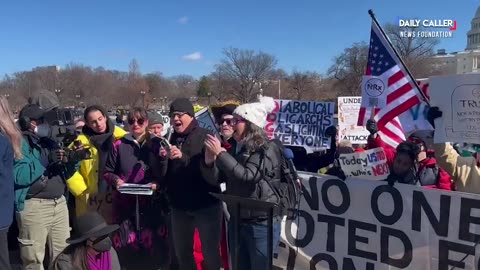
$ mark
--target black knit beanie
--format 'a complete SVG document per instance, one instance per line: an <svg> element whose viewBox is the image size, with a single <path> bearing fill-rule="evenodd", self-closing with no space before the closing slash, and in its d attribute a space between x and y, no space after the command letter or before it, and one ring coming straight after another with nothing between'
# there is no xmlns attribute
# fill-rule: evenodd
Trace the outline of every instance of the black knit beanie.
<svg viewBox="0 0 480 270"><path fill-rule="evenodd" d="M192 117L194 117L195 116L193 104L191 103L189 99L185 98L176 98L170 105L170 114L171 114L175 112L182 112L186 113Z"/></svg>

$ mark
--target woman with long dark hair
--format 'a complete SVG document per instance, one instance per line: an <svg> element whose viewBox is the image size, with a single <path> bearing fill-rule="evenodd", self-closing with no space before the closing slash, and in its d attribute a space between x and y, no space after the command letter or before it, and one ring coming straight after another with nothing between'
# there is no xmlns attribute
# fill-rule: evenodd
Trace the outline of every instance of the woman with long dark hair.
<svg viewBox="0 0 480 270"><path fill-rule="evenodd" d="M91 154L90 159L81 161L79 169L71 178L67 180L67 184L70 191L75 197L75 210L77 216L87 212L89 208L89 198L99 192L103 193L107 192L108 185L103 180L103 172L108 155L112 148L115 141L123 137L127 133L122 129L114 125L114 123L109 119L106 111L102 106L96 105L91 105L85 109L84 114L85 125L82 129L82 133L78 136L76 140L81 142L84 148L88 148ZM111 217L104 216L108 221Z"/></svg>
<svg viewBox="0 0 480 270"><path fill-rule="evenodd" d="M261 97L259 102L240 105L233 112L234 133L233 137L238 143L233 155L222 148L220 140L214 136L209 135L205 142L205 163L210 166L215 165L226 179L215 179L215 181L226 181L226 194L275 203L279 203L280 199L269 183L269 179L281 179L281 150L276 144L270 142L264 129L266 123L267 115L272 112L275 107L274 99L267 97ZM266 269L268 263L267 248L267 217L265 213L245 210L240 213L240 239L234 239L233 235L234 229L232 219L229 225L229 244L232 251L234 246L239 246L239 269ZM273 223L273 252L280 242L281 217L275 215Z"/></svg>

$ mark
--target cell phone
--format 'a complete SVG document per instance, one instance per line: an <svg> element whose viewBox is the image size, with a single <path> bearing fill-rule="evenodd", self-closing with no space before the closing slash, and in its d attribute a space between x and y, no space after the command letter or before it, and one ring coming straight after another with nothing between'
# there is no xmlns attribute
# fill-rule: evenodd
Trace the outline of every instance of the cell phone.
<svg viewBox="0 0 480 270"><path fill-rule="evenodd" d="M167 139L163 138L161 138L160 143L160 144L167 152L171 152L170 151L171 144L168 141Z"/></svg>

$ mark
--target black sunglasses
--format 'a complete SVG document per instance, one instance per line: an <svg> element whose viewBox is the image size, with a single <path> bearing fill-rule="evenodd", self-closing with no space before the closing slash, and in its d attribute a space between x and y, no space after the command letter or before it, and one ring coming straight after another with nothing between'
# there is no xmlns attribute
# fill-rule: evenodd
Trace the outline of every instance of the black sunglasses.
<svg viewBox="0 0 480 270"><path fill-rule="evenodd" d="M139 125L143 125L145 123L145 119L141 118L137 119L129 119L128 122L129 125L134 125L136 123Z"/></svg>
<svg viewBox="0 0 480 270"><path fill-rule="evenodd" d="M222 119L220 123L220 125L224 125L222 124L225 123L228 125L234 125L235 123L234 119Z"/></svg>

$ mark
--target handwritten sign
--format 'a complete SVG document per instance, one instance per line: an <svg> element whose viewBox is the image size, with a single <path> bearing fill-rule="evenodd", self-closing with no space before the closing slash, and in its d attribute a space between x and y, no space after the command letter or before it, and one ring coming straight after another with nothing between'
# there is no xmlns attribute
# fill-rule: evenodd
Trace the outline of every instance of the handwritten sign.
<svg viewBox="0 0 480 270"><path fill-rule="evenodd" d="M374 148L361 153L345 154L341 154L339 157L339 162L343 171L347 177L359 177L357 176L366 177L372 180L385 180L390 173L389 168L385 154L383 148Z"/></svg>
<svg viewBox="0 0 480 270"><path fill-rule="evenodd" d="M357 120L359 113L361 102L361 97L338 97L338 114L339 136L339 140L348 140L354 144L366 144L369 133L365 128L361 126L357 126Z"/></svg>
<svg viewBox="0 0 480 270"><path fill-rule="evenodd" d="M432 106L438 106L443 113L443 117L437 120L436 125L436 130L434 140L435 143L448 142L457 142L480 143L480 74L469 74L465 75L454 75L433 77L431 80L431 100Z"/></svg>
<svg viewBox="0 0 480 270"><path fill-rule="evenodd" d="M427 119L427 115L429 107L425 101L423 101L416 105L405 112L399 116L399 119L405 134L410 134L416 131L422 130L427 131L427 130L432 132L433 128L430 124ZM429 79L420 79L416 81L419 86L421 91L425 94L428 99L429 95Z"/></svg>
<svg viewBox="0 0 480 270"><path fill-rule="evenodd" d="M109 187L107 192L100 192L89 196L88 199L88 203L87 207L89 211L96 211L105 219L108 224L112 224L113 220L112 211L112 189L113 188Z"/></svg>
<svg viewBox="0 0 480 270"><path fill-rule="evenodd" d="M329 102L300 101L284 100L275 100L276 106L274 111L267 116L267 123L265 130L270 139L274 138L280 140L284 145L293 146L300 146L305 148L307 152L312 152L316 149L323 148L329 148L330 144L330 138L325 135L325 130L334 124L333 117L335 103Z"/></svg>

